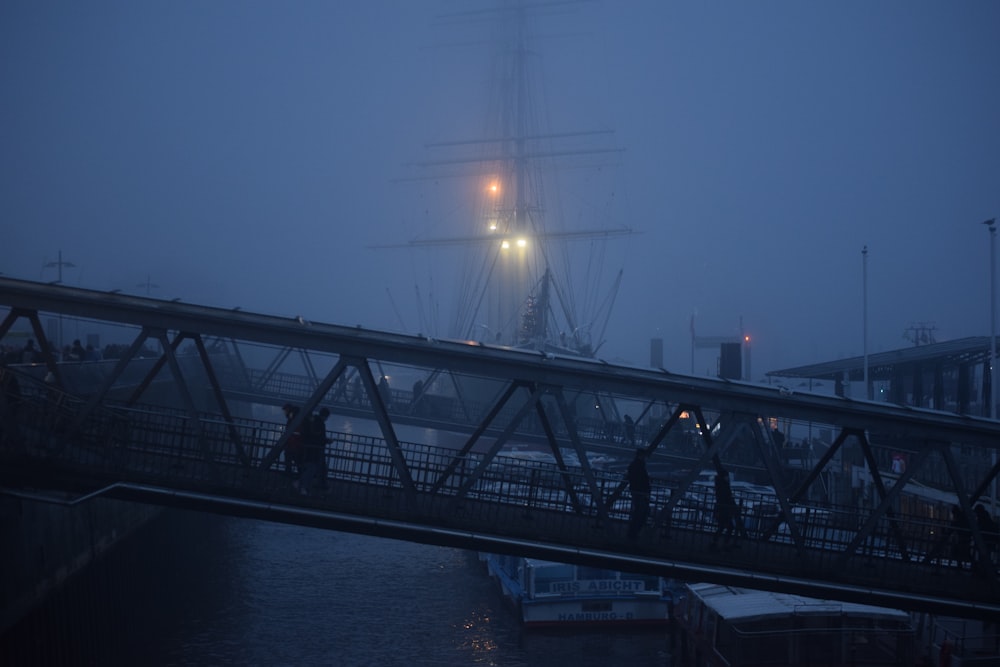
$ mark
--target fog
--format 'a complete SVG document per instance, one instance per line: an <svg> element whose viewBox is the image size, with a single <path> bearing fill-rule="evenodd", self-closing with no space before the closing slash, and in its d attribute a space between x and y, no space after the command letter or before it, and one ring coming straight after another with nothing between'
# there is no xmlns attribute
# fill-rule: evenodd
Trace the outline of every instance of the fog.
<svg viewBox="0 0 1000 667"><path fill-rule="evenodd" d="M649 362L649 339L663 338L667 370L691 372L691 318L700 335L751 335L754 380L769 370L863 354L863 297L868 294L868 352L906 347L906 328L925 322L939 341L989 333L990 236L982 221L1000 216L1000 3L984 0L951 3L916 0L863 2L607 0L573 4L540 20L538 34L550 126L567 130L612 129L617 152L586 177L577 169L560 195L569 225L627 227L635 232L609 244L603 287L624 270L599 357L643 365ZM462 248L390 249L372 247L456 234L464 204L458 179L413 179L412 163L430 158L426 144L481 136L490 101L488 24L447 17L492 3L383 0L360 2L234 0L137 2L8 0L0 5L0 273L11 278L56 281L61 250L63 283L327 322L445 336ZM695 373L715 372L714 355L698 353ZM597 222L582 223L585 210L598 211ZM868 247L866 291L861 250Z"/></svg>

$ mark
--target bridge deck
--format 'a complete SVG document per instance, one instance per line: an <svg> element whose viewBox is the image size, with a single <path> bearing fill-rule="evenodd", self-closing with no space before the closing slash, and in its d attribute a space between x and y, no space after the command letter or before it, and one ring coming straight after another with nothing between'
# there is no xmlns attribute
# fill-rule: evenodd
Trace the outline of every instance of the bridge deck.
<svg viewBox="0 0 1000 667"><path fill-rule="evenodd" d="M897 514L896 523L909 536L906 555L890 543L887 520L860 549L849 551L857 526L866 518L850 507L799 505L805 548L795 545L785 530L774 530L779 520L775 513L744 516L746 531L733 549L713 549L712 497L703 489L688 489L685 501L670 508L668 501L676 489L654 478L654 517L636 543L625 539L629 502L621 496L606 517L599 516L581 468L501 456L463 493L468 478L483 459L483 454L467 453L446 484L435 486L457 458L455 449L401 442L415 484L412 492L403 487L383 439L335 432L325 454L325 487L305 494L279 463L262 467L285 425L266 421L234 420L244 447L242 456L232 447L230 425L218 415L202 415L197 429L183 412L156 407L105 406L74 434L68 428L83 401L28 382L18 413L16 438L5 426L0 481L8 487L58 489L77 497L96 492L106 496L481 550L534 555L550 559L584 562L620 569L746 584L749 578L761 585L816 592L817 583L838 589L842 598L974 613L992 615L999 611L988 576L948 559L936 537L948 527ZM594 475L602 492L608 495L622 483L620 471L597 470ZM759 506L764 499L742 496L744 504Z"/></svg>
<svg viewBox="0 0 1000 667"><path fill-rule="evenodd" d="M996 537L970 519L999 472L1000 423L972 417L607 364L600 361L540 355L463 341L443 341L0 278L0 302L10 308L0 325L0 337L19 319L28 319L43 351L49 349L40 318L48 312L123 326L134 338L118 359L96 365L59 363L47 353L42 366L0 371L6 387L0 413L0 483L6 493L67 500L96 494L440 544L587 563L612 568L963 616L1000 618L1000 585L996 565ZM294 399L307 415L323 406L367 422L377 437L337 432L325 452L327 490L303 495L282 470L282 452L290 434L280 422L237 417L240 405L278 405ZM592 455L599 449L613 453L639 445L650 455L655 519L634 543L624 537L630 497L620 467L604 465ZM713 550L712 489L697 482L703 469L744 474L759 485L740 490L746 533L734 550ZM979 559L975 567L950 560L949 538L960 533ZM804 450L789 449L778 440L777 425L790 434L827 433ZM549 461L508 455L512 443L534 443ZM387 376L420 378L411 391L381 387ZM634 434L623 431L623 414L638 415ZM964 518L957 527L949 524L952 504ZM405 425L428 437L399 438ZM12 396L8 379L17 375L22 392ZM40 382L47 371L56 383Z"/></svg>

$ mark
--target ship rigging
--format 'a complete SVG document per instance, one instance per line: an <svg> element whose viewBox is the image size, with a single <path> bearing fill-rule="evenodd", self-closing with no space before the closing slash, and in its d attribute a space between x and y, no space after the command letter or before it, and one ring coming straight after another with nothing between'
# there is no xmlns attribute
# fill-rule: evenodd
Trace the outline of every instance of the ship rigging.
<svg viewBox="0 0 1000 667"><path fill-rule="evenodd" d="M453 317L445 336L564 354L594 356L602 345L624 270L608 270L608 244L633 233L631 227L614 223L607 207L599 206L597 220L589 225L567 223L562 207L560 174L573 169L605 169L625 150L609 143L614 131L605 129L555 132L547 127L547 113L538 108L544 95L535 19L566 9L563 2L504 2L492 10L462 12L445 16L449 23L488 19L493 30L492 87L485 137L432 143L425 146L437 156L406 165L422 174L412 180L459 179L477 194L457 232L378 247L404 247L416 250L456 248L465 267L457 281ZM418 307L436 310L436 303L426 303L416 286ZM434 317L421 313L421 323Z"/></svg>

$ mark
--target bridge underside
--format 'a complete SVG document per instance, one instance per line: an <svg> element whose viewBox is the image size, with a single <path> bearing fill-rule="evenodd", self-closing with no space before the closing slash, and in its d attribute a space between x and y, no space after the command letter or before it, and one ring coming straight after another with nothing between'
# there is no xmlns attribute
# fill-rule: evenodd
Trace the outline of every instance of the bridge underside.
<svg viewBox="0 0 1000 667"><path fill-rule="evenodd" d="M0 369L4 384L0 479L7 493L55 502L83 502L96 495L489 551L513 553L626 570L972 617L1000 617L995 538L971 518L997 474L997 423L964 416L821 396L487 346L473 341L440 341L0 278L0 303L9 307L0 337L21 320L29 323L43 350L48 349L41 318L54 314L119 326L127 338L118 359L93 364L61 363L48 354L37 365ZM333 432L323 454L321 483L304 495L284 468L288 434L320 406L351 420L353 432ZM635 446L647 450L653 482L651 519L637 541L625 538L630 496L622 471ZM742 514L738 539L727 549L715 549L714 491L702 481L704 470L735 475ZM302 406L302 416L288 425L271 414L286 401ZM957 556L956 537L965 540L969 556Z"/></svg>

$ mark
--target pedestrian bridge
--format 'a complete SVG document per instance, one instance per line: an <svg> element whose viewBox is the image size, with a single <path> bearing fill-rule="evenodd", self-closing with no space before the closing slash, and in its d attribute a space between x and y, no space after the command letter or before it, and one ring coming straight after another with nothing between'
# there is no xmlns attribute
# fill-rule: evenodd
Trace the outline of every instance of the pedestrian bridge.
<svg viewBox="0 0 1000 667"><path fill-rule="evenodd" d="M995 537L971 519L997 476L998 422L968 416L834 397L485 345L475 341L445 341L279 317L0 278L1 337L26 321L44 351L49 348L43 323L56 316L114 329L124 341L115 360L64 363L47 353L35 363L0 367L4 390L0 426L0 483L4 494L41 501L82 504L99 496L486 551L503 552L632 571L975 618L1000 617ZM303 492L283 463L289 429L276 407L292 400L309 415L321 407L331 409L323 484ZM636 446L648 451L654 515L636 541L625 538L630 496L622 474ZM713 489L704 479L716 471L731 473L742 512L739 538L732 548L714 549ZM959 535L968 552L959 558L954 548ZM623 428L626 413L637 426Z"/></svg>

